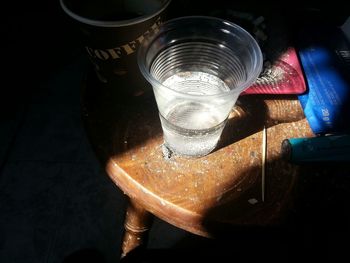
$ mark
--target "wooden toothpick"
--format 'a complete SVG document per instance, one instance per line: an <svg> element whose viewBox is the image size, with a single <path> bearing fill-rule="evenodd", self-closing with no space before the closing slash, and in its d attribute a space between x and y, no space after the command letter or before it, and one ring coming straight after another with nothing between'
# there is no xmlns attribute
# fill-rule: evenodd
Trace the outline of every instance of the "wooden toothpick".
<svg viewBox="0 0 350 263"><path fill-rule="evenodd" d="M263 132L262 137L263 135L262 142L262 179L261 190L262 198L262 202L264 202L265 198L265 172L266 154L267 149L266 145L267 139L266 131L266 127L264 125Z"/></svg>

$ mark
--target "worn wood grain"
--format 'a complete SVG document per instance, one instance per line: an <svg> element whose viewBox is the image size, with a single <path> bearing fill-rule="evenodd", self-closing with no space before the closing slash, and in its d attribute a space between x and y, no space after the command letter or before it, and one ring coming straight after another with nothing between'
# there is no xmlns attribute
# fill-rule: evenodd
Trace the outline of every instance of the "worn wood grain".
<svg viewBox="0 0 350 263"><path fill-rule="evenodd" d="M284 217L293 201L293 189L298 177L298 167L290 164L281 158L281 143L285 138L313 136L296 97L284 96L241 96L229 119L217 148L209 155L199 158L186 158L178 156L164 156L162 149L163 138L156 105L151 91L137 97L120 98L117 90L106 90L97 88L90 84L92 90L84 90L83 105L85 112L85 123L90 139L110 178L133 200L158 217L178 227L199 235L211 237L218 235L224 226L259 226L279 224ZM261 199L262 128L267 126L267 150L265 203Z"/></svg>
<svg viewBox="0 0 350 263"><path fill-rule="evenodd" d="M143 245L144 240L147 233L151 225L152 220L152 216L149 212L145 210L143 206L140 205L132 199L130 199L126 213L125 221L124 225L125 231L123 238L123 241L121 250L121 257L125 256L131 251L137 247Z"/></svg>

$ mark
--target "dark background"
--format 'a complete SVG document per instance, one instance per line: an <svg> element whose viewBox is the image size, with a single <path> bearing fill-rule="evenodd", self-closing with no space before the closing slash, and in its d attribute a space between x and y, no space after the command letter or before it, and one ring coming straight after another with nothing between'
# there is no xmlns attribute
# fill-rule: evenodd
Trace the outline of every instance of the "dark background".
<svg viewBox="0 0 350 263"><path fill-rule="evenodd" d="M80 118L80 83L88 64L74 29L56 1L11 1L6 8L2 8L1 43L2 80L0 100L0 263L36 262L118 262L125 209L125 197L109 179L99 165L86 137ZM344 199L349 197L349 173L344 177L330 180L330 190L321 183L309 186L310 191L316 192L311 203L318 205L303 208L307 217L299 220L304 222L296 233L301 235L282 245L270 241L271 247L264 246L250 253L249 244L259 242L264 245L264 240L238 233L236 242L214 243L192 235L157 219L150 234L149 248L157 251L177 247L191 249L193 259L198 259L203 252L217 249L225 244L219 253L232 257L244 262L244 255L252 261L271 259L272 261L294 259L299 259L300 251L307 251L307 259L326 258L336 260L346 255L346 236L349 232L349 211L347 203ZM223 10L227 7L239 11L280 18L287 24L291 37L306 25L314 24L341 25L350 14L338 0L320 4L318 1L301 3L291 2L276 3L253 1L178 1L174 0L170 7L170 17L185 15L207 15L216 10ZM172 258L179 259L185 255L173 252ZM300 243L295 247L290 245L296 240ZM160 252L160 258L168 254ZM218 257L211 253L213 261ZM340 193L334 197L334 192Z"/></svg>

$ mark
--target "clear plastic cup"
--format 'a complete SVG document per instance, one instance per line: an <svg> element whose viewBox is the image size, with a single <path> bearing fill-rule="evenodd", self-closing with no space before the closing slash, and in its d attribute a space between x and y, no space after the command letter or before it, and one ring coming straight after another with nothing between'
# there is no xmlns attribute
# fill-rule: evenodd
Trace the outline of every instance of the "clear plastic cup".
<svg viewBox="0 0 350 263"><path fill-rule="evenodd" d="M218 18L199 16L189 16L171 20L162 25L159 32L144 41L141 46L138 53L138 64L141 72L147 81L151 83L157 104L163 132L165 145L174 153L180 155L196 157L207 155L216 147L230 113L240 93L253 84L261 72L263 60L261 51L256 41L249 33L239 26L230 22Z"/></svg>

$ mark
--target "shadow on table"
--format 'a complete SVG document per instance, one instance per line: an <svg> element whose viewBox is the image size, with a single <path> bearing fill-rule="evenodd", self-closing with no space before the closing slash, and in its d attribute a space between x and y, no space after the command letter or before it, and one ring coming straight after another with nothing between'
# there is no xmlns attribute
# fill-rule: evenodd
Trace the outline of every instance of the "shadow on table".
<svg viewBox="0 0 350 263"><path fill-rule="evenodd" d="M344 258L347 254L347 242L349 231L349 216L350 211L346 201L350 191L350 181L347 175L350 165L327 165L323 164L317 168L309 166L301 167L299 180L295 187L293 194L289 199L289 204L284 209L278 224L263 225L236 225L229 223L214 224L206 223L209 230L216 235L215 239L201 237L189 233L172 247L167 249L148 249L144 247L140 247L130 252L121 262L185 262L189 261L202 262L297 262L303 259L313 261L329 259L331 260ZM207 216L210 217L217 212L216 209L227 210L224 206L207 212ZM328 176L331 171L336 172L332 177ZM278 202L269 205L278 207ZM250 216L260 216L255 213Z"/></svg>

